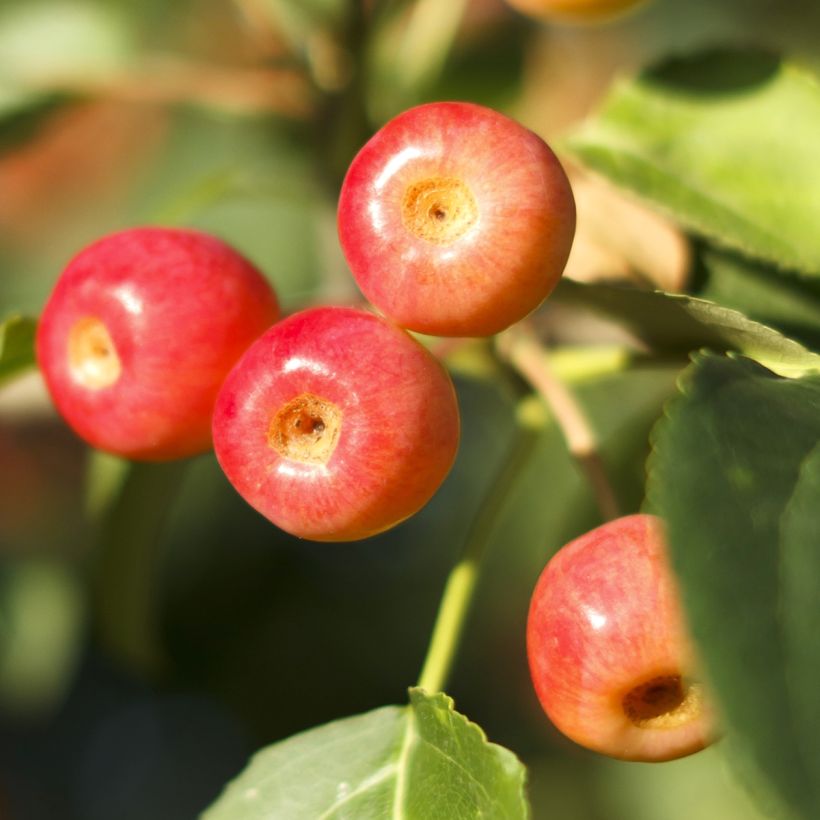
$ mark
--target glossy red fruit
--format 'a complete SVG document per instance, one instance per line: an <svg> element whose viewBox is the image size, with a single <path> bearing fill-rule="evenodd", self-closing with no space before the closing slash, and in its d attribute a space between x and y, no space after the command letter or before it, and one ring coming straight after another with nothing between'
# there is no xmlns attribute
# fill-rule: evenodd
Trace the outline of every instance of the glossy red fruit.
<svg viewBox="0 0 820 820"><path fill-rule="evenodd" d="M585 747L625 760L660 761L685 756L707 746L712 732L712 716L701 685L694 677L693 650L684 625L676 584L668 566L662 521L652 516L643 514L624 517L594 529L560 549L545 567L532 596L527 629L527 646L531 675L539 700L550 719L564 734Z"/></svg>
<svg viewBox="0 0 820 820"><path fill-rule="evenodd" d="M579 22L595 22L619 16L642 4L646 0L506 0L510 6L521 12L534 17L546 20L552 19Z"/></svg>
<svg viewBox="0 0 820 820"><path fill-rule="evenodd" d="M510 118L485 107L467 103L447 102L417 106L397 116L376 133L353 160L343 184L338 209L339 236L346 257L361 291L381 312L403 327L430 334L449 336L486 336L506 328L536 308L557 284L569 254L575 229L575 206L569 182L557 158L540 138Z"/></svg>
<svg viewBox="0 0 820 820"><path fill-rule="evenodd" d="M415 513L430 499L448 472L456 455L459 433L459 415L452 382L441 364L405 331L370 313L349 308L327 307L307 310L290 316L266 332L244 355L227 379L219 395L213 418L216 456L232 484L251 505L279 527L295 535L319 541L357 540L384 531Z"/></svg>
<svg viewBox="0 0 820 820"><path fill-rule="evenodd" d="M57 409L77 433L94 447L138 460L164 460L196 454L211 447L210 419L216 394L227 373L248 345L279 317L275 294L261 273L232 248L216 238L197 231L151 227L126 230L102 238L82 250L63 271L45 307L38 329L36 356Z"/></svg>

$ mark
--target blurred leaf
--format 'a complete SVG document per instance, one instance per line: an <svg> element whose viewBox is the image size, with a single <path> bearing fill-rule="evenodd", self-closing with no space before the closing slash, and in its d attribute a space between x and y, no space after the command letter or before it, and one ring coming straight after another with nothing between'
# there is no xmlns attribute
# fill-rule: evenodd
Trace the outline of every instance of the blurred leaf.
<svg viewBox="0 0 820 820"><path fill-rule="evenodd" d="M750 360L699 355L682 380L681 395L671 406L667 417L656 429L648 484L650 502L667 523L674 564L679 574L690 621L727 724L730 750L753 784L767 782L799 818L820 817L820 772L817 754L817 705L805 712L805 694L816 700L817 651L809 648L794 655L794 641L807 636L814 643L820 624L815 589L808 595L796 571L815 581L820 514L815 495L806 503L816 477L816 449L820 431L820 375L784 380ZM812 755L807 755L800 740L811 738ZM797 680L797 674L812 671L810 679ZM788 584L779 581L782 566Z"/></svg>
<svg viewBox="0 0 820 820"><path fill-rule="evenodd" d="M262 5L269 15L276 28L285 35L293 47L299 50L309 50L316 42L316 38L320 31L338 30L344 22L348 5L346 0L263 0Z"/></svg>
<svg viewBox="0 0 820 820"><path fill-rule="evenodd" d="M128 463L127 467L116 469L109 458L91 461L91 468L109 473L108 479L113 484L105 491L111 506L105 511L96 558L96 614L101 642L114 656L142 672L157 672L164 660L158 637L158 601L156 590L162 558L162 530L183 481L189 461L181 460L164 463ZM91 479L88 488L99 494L99 480ZM95 499L89 498L89 505L93 505Z"/></svg>
<svg viewBox="0 0 820 820"><path fill-rule="evenodd" d="M22 563L9 568L0 587L0 698L8 710L18 713L51 709L66 692L79 653L83 621L83 605L77 580L61 563L39 561Z"/></svg>
<svg viewBox="0 0 820 820"><path fill-rule="evenodd" d="M820 200L816 193L820 184L820 167L816 161L817 134L820 130L820 87L812 75L766 54L751 51L710 53L675 60L617 87L598 116L587 122L569 142L569 149L589 167L656 204L686 226L726 246L804 273L820 276Z"/></svg>
<svg viewBox="0 0 820 820"><path fill-rule="evenodd" d="M0 116L39 100L55 82L58 86L63 80L102 76L121 68L133 49L126 21L111 5L80 0L35 0L28 3L9 4L0 11Z"/></svg>
<svg viewBox="0 0 820 820"><path fill-rule="evenodd" d="M610 317L626 326L655 351L684 354L701 347L709 347L717 352L736 351L755 359L781 375L796 375L814 369L820 369L820 356L773 329L749 319L738 311L692 296L646 291L607 285L585 285L564 279L559 285L553 298L573 304L585 306Z"/></svg>
<svg viewBox="0 0 820 820"><path fill-rule="evenodd" d="M285 817L289 820L324 818L355 818L359 820L394 820L398 818L457 820L472 818L527 818L528 811L523 792L525 769L510 751L487 741L481 729L453 710L453 701L444 694L428 695L421 690L412 689L408 708L388 707L326 725L291 738L260 752L204 816L204 820L219 820Z"/></svg>
<svg viewBox="0 0 820 820"><path fill-rule="evenodd" d="M201 112L188 110L176 112L164 153L147 177L130 216L131 221L189 226L213 233L235 246L269 277L286 309L312 295L320 275L328 276L344 264L332 221L332 247L323 233L327 204L314 177L315 171L304 132L283 122L264 120L239 122ZM323 256L330 248L339 259L338 264ZM345 280L351 279L345 266Z"/></svg>
<svg viewBox="0 0 820 820"><path fill-rule="evenodd" d="M35 362L35 348L36 320L30 317L12 316L0 324L0 383L22 371L34 366Z"/></svg>

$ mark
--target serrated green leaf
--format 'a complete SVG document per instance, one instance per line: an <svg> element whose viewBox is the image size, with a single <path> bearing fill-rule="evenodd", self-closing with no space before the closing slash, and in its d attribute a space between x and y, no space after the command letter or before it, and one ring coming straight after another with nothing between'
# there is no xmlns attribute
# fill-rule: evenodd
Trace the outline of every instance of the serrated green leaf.
<svg viewBox="0 0 820 820"><path fill-rule="evenodd" d="M402 820L466 820L470 818L527 818L528 810L523 793L525 769L510 751L488 742L480 728L453 710L453 701L444 694L429 695L414 688L408 707L386 707L304 732L258 753L245 771L229 785L221 797L204 815L202 820L318 820Z"/></svg>
<svg viewBox="0 0 820 820"><path fill-rule="evenodd" d="M34 365L35 359L34 347L36 327L36 320L28 317L12 316L0 324L0 383L22 371Z"/></svg>
<svg viewBox="0 0 820 820"><path fill-rule="evenodd" d="M820 347L820 280L808 279L793 273L773 269L769 264L755 261L736 253L709 246L698 249L698 262L705 281L698 289L698 296L739 311L753 320L776 327L787 335L799 340L806 340L811 347Z"/></svg>
<svg viewBox="0 0 820 820"><path fill-rule="evenodd" d="M750 783L765 783L797 817L808 819L820 816L820 770L800 746L806 717L790 683L790 643L782 612L806 614L805 603L787 602L779 577L782 560L798 541L806 551L817 549L818 504L807 507L802 466L820 440L820 375L785 380L750 360L699 355L682 380L682 392L656 430L648 484L649 503L666 520L674 565L679 575L692 629L703 656L727 725L731 752ZM792 513L784 537L780 521L788 507ZM817 623L817 607L813 599L810 617ZM820 725L808 729L816 734Z"/></svg>
<svg viewBox="0 0 820 820"><path fill-rule="evenodd" d="M744 253L816 276L820 274L820 200L816 193L820 184L820 167L816 161L817 134L820 130L820 88L815 77L785 62L758 52L712 52L670 62L635 79L618 85L598 116L588 121L568 143L568 147L584 164L661 207L688 228Z"/></svg>
<svg viewBox="0 0 820 820"><path fill-rule="evenodd" d="M707 347L717 352L741 352L781 375L791 376L820 369L820 356L771 328L752 320L735 310L692 296L639 290L608 285L586 285L567 280L560 283L553 296L555 300L584 306L610 317L623 324L656 352L686 354L698 348Z"/></svg>

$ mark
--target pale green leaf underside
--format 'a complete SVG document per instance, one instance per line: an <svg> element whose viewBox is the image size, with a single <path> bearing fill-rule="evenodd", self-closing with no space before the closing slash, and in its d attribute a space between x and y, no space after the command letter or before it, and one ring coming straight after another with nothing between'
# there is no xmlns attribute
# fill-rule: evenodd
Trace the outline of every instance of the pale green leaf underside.
<svg viewBox="0 0 820 820"><path fill-rule="evenodd" d="M749 360L699 354L681 381L682 395L671 404L667 416L656 428L647 489L653 509L666 521L673 561L679 577L691 627L707 666L728 727L728 747L748 784L764 784L763 793L775 793L790 812L775 815L810 819L820 816L820 760L816 738L820 735L820 710L817 705L818 652L815 645L820 621L816 592L820 517L817 443L820 438L820 375L811 375L798 379L782 379Z"/></svg>
<svg viewBox="0 0 820 820"><path fill-rule="evenodd" d="M36 326L36 321L32 318L17 316L12 316L0 324L0 383L33 365L35 360L34 345Z"/></svg>
<svg viewBox="0 0 820 820"><path fill-rule="evenodd" d="M768 55L752 52L707 53L667 64L630 82L618 85L598 116L588 121L568 142L568 148L582 163L662 208L682 224L726 246L804 273L820 275L820 196L820 165L817 161L817 136L820 131L820 88L814 76Z"/></svg>
<svg viewBox="0 0 820 820"><path fill-rule="evenodd" d="M755 322L737 311L699 298L683 295L652 292L606 285L584 285L567 280L560 283L555 295L556 299L586 306L623 324L656 352L686 353L705 346L717 352L739 352L757 361L780 375L793 376L820 369L820 356L768 326Z"/></svg>
<svg viewBox="0 0 820 820"><path fill-rule="evenodd" d="M525 769L510 751L487 741L480 728L453 710L452 700L443 694L429 696L420 690L411 690L409 707L386 707L358 716L336 721L287 739L258 753L204 816L203 820L406 820L467 820L473 818L516 819L529 817L524 794Z"/></svg>

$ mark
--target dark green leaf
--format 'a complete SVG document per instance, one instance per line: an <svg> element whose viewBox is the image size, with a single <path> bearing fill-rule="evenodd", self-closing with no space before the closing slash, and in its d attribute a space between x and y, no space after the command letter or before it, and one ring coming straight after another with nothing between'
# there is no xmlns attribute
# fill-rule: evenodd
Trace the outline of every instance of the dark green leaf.
<svg viewBox="0 0 820 820"><path fill-rule="evenodd" d="M470 818L527 818L528 808L523 794L524 768L511 752L488 742L480 728L453 710L452 700L443 694L430 696L419 690L411 690L409 707L387 707L325 725L293 737L260 752L204 816L204 820L274 820L314 820L331 818L357 820L466 820Z"/></svg>
<svg viewBox="0 0 820 820"><path fill-rule="evenodd" d="M787 659L786 671L795 711L799 716L798 726L801 751L816 782L820 772L820 698L817 691L820 678L820 612L817 583L820 578L820 515L817 508L820 495L820 444L803 462L793 496L784 514L781 527L782 617L786 639Z"/></svg>
<svg viewBox="0 0 820 820"><path fill-rule="evenodd" d="M693 632L700 647L728 728L730 750L751 782L765 784L798 816L807 820L820 816L820 771L800 747L807 716L791 688L789 624L782 621L784 611L803 628L808 611L817 629L817 607L814 599L806 610L805 594L788 601L779 581L781 562L788 553L816 549L819 506L808 507L805 496L817 475L801 470L804 460L815 451L820 434L820 376L814 375L795 380L783 379L750 360L699 355L682 380L682 396L672 404L666 419L657 426L648 486L650 503L666 519L674 563L679 574ZM814 666L815 657L802 658L800 667ZM788 507L785 535L781 531L781 520ZM808 729L816 735L820 727L816 723Z"/></svg>
<svg viewBox="0 0 820 820"><path fill-rule="evenodd" d="M796 274L774 269L768 264L751 260L747 257L710 246L704 246L698 250L698 260L703 280L697 291L698 296L739 311L752 319L778 328L788 336L805 341L812 347L820 347L820 280L807 279Z"/></svg>
<svg viewBox="0 0 820 820"><path fill-rule="evenodd" d="M768 55L755 52L707 53L669 63L634 80L618 85L599 115L585 124L569 143L569 148L584 164L656 204L689 228L733 249L809 274L820 275L820 200L816 193L820 184L820 168L816 160L817 135L820 130L820 89L814 76Z"/></svg>
<svg viewBox="0 0 820 820"><path fill-rule="evenodd" d="M34 365L35 359L34 345L36 328L36 320L27 317L17 316L12 316L0 324L0 383L22 371Z"/></svg>
<svg viewBox="0 0 820 820"><path fill-rule="evenodd" d="M609 316L622 323L656 351L683 354L705 346L719 352L730 351L741 352L783 375L794 375L813 369L820 369L820 356L808 350L797 342L764 325L754 322L739 312L705 300L685 295L652 292L606 285L584 285L564 279L557 288L554 299L582 305Z"/></svg>

